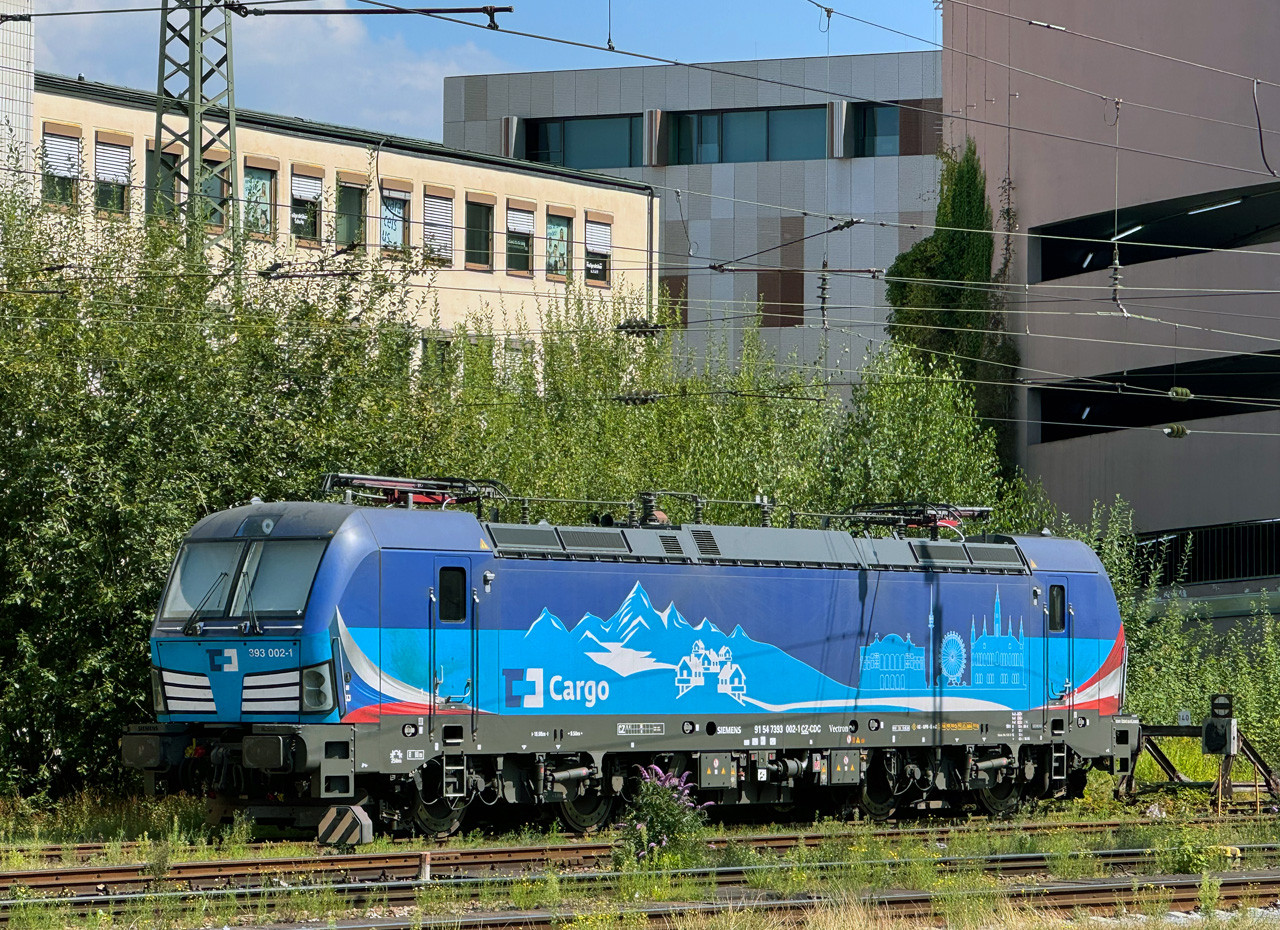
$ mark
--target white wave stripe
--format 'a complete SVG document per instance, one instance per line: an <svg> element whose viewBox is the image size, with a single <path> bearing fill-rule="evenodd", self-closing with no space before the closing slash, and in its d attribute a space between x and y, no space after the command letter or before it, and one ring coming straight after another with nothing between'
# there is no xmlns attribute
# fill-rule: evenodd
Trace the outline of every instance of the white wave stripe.
<svg viewBox="0 0 1280 930"><path fill-rule="evenodd" d="M365 655L353 638L341 615L340 610L336 610L340 641L346 655L346 660L352 672L385 696L400 701L419 703L432 703L432 695L427 691L407 684L386 674Z"/></svg>
<svg viewBox="0 0 1280 930"><path fill-rule="evenodd" d="M1012 709L1009 705L973 698L951 696L936 698L929 696L913 697L897 696L878 699L869 698L855 701L844 699L819 700L784 704L772 704L760 701L749 696L744 696L743 701L772 712L811 710L846 710L850 712L863 711L873 708L893 707L907 710L928 711L1008 711Z"/></svg>
<svg viewBox="0 0 1280 930"><path fill-rule="evenodd" d="M1069 699L1071 704L1091 705L1106 700L1119 700L1124 680L1124 666L1122 663L1098 681L1081 691L1073 693ZM1060 709L1068 704L1066 700L1051 704L1043 705L1034 709Z"/></svg>

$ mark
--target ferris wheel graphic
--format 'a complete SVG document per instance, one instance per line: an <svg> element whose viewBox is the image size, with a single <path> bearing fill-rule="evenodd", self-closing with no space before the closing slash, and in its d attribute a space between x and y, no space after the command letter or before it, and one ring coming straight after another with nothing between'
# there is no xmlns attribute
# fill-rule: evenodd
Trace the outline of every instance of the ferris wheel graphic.
<svg viewBox="0 0 1280 930"><path fill-rule="evenodd" d="M941 644L940 655L941 670L946 677L949 685L958 685L964 672L966 660L966 650L960 636L954 631L949 631L944 636Z"/></svg>

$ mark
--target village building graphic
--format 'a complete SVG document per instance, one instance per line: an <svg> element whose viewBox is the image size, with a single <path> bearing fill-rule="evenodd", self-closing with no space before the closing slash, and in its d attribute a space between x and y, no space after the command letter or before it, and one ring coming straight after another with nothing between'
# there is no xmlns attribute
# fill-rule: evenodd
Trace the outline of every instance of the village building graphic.
<svg viewBox="0 0 1280 930"><path fill-rule="evenodd" d="M676 666L675 682L677 687L677 697L681 697L693 688L702 686L709 680L715 680L718 692L730 695L741 704L746 691L745 674L739 666L732 662L732 652L726 644L720 650L708 649L701 640L696 640L689 655L681 658Z"/></svg>

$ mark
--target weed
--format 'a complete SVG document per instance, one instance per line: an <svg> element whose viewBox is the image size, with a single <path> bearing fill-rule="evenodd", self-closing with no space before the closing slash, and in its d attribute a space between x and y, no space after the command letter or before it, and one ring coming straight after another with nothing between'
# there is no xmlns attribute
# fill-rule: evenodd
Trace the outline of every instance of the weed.
<svg viewBox="0 0 1280 930"><path fill-rule="evenodd" d="M620 829L619 856L638 862L652 861L658 857L669 863L674 860L677 866L690 867L700 864L706 854L699 841L706 818L706 804L698 804L692 796L693 787L686 772L678 776L664 771L656 766L644 767L635 796L629 803L626 817Z"/></svg>
<svg viewBox="0 0 1280 930"><path fill-rule="evenodd" d="M1203 874L1199 887L1199 905L1202 915L1209 917L1216 913L1220 897L1221 880L1209 874Z"/></svg>

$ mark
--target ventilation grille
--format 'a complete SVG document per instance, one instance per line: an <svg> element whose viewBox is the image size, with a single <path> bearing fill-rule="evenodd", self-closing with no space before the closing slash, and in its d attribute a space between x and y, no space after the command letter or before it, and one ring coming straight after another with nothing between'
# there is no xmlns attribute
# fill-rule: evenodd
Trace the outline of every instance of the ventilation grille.
<svg viewBox="0 0 1280 930"><path fill-rule="evenodd" d="M297 713L300 709L301 672L296 670L288 671L246 675L243 681L241 708L242 713Z"/></svg>
<svg viewBox="0 0 1280 930"><path fill-rule="evenodd" d="M659 534L659 538L661 542L664 552L669 555L684 555L683 550L679 538L673 535L663 534Z"/></svg>
<svg viewBox="0 0 1280 930"><path fill-rule="evenodd" d="M719 557L721 553L717 543L711 531L704 529L691 529L690 532L697 546L700 553L705 556Z"/></svg>
<svg viewBox="0 0 1280 930"><path fill-rule="evenodd" d="M203 674L192 674L165 670L161 670L161 675L167 711L178 713L214 713L216 709L212 690L208 677Z"/></svg>
<svg viewBox="0 0 1280 930"><path fill-rule="evenodd" d="M566 549L585 549L626 553L628 549L621 530L600 530L569 528L561 528L558 533Z"/></svg>
<svg viewBox="0 0 1280 930"><path fill-rule="evenodd" d="M1022 562L1017 550L1013 547L982 545L975 545L969 544L967 548L970 555L975 562L1006 564L1015 567L1022 567Z"/></svg>
<svg viewBox="0 0 1280 930"><path fill-rule="evenodd" d="M962 545L941 543L912 542L911 546L918 558L922 561L968 565L969 560Z"/></svg>
<svg viewBox="0 0 1280 930"><path fill-rule="evenodd" d="M500 549L551 551L561 551L562 547L554 527L546 526L490 525L489 529L496 546Z"/></svg>

